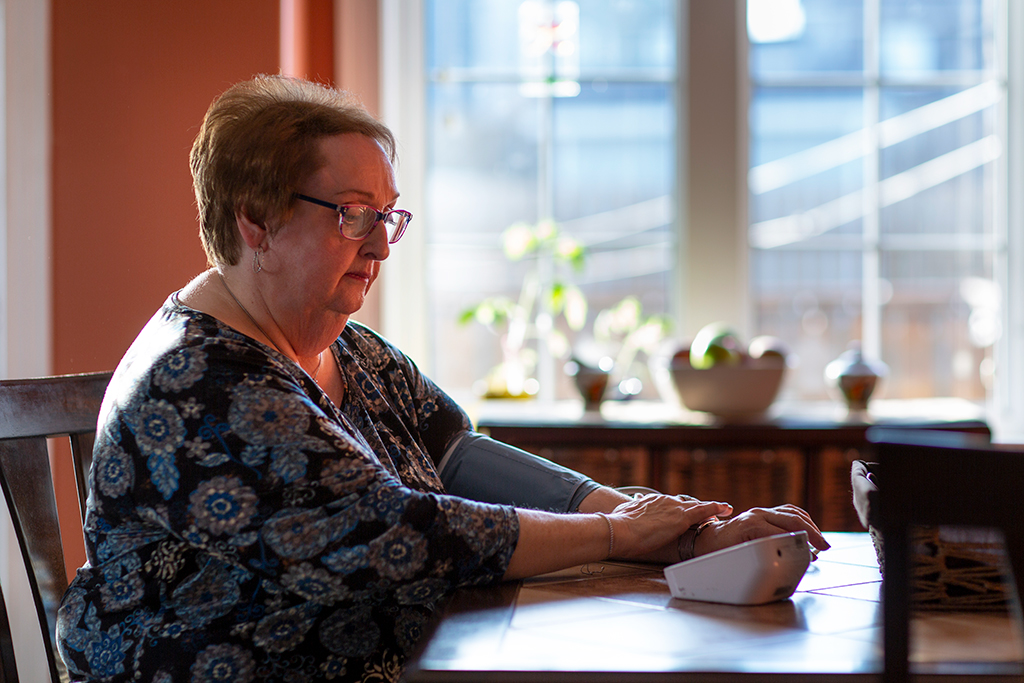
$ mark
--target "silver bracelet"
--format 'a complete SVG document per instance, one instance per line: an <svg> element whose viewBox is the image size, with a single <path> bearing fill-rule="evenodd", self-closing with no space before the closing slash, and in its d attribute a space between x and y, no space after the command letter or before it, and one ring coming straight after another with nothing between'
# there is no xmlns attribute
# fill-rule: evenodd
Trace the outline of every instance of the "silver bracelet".
<svg viewBox="0 0 1024 683"><path fill-rule="evenodd" d="M694 557L696 539L704 529L718 519L710 518L698 524L693 525L679 537L678 541L677 550L680 561L687 561Z"/></svg>
<svg viewBox="0 0 1024 683"><path fill-rule="evenodd" d="M609 541L608 558L611 558L613 556L614 546L614 529L612 523L610 519L605 513L601 512L594 513L604 519L607 523L609 531L610 536Z"/></svg>

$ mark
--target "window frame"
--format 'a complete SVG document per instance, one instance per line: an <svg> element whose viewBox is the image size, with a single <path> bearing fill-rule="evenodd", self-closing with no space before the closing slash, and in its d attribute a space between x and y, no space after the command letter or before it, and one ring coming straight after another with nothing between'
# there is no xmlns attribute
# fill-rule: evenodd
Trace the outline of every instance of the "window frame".
<svg viewBox="0 0 1024 683"><path fill-rule="evenodd" d="M680 2L677 30L687 39L678 41L677 228L677 263L672 309L679 339L690 338L702 325L715 320L733 320L740 334L749 335L752 312L748 289L747 180L749 80L747 66L746 0L727 2ZM1003 6L1007 18L997 39L1008 94L1003 104L1005 152L997 163L1004 165L1003 184L997 191L997 211L1003 212L1005 246L997 263L997 279L1005 295L1003 309L1004 336L995 350L997 369L987 408L996 441L1024 440L1024 396L1012 388L1024 385L1024 309L1019 302L1024 291L1024 193L1009 190L1024 186L1024 45L1010 36L1024 37L1024 5L1007 1ZM380 4L381 35L401 36L402 40L380 41L381 112L399 141L400 164L396 170L405 207L422 216L426 157L423 0L382 0ZM421 222L392 253L382 278L382 332L431 374L426 282L425 233ZM701 25L702 31L689 35L689 25Z"/></svg>
<svg viewBox="0 0 1024 683"><path fill-rule="evenodd" d="M1005 246L997 274L1004 296L1002 311L1004 336L996 348L996 370L988 410L995 440L1006 442L1024 442L1024 396L1013 388L1024 386L1024 306L1020 303L1024 297L1024 192L1017 188L1024 189L1024 63L1024 6L1017 2L1005 2L1005 21L997 38L1005 71L1006 94L1003 110L1004 153L999 162L1005 167L1004 182L996 210L1005 212Z"/></svg>

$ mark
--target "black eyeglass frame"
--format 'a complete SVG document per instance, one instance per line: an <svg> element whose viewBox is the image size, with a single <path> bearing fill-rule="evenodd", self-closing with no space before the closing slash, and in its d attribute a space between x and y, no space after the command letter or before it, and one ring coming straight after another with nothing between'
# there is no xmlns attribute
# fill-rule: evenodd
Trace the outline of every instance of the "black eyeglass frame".
<svg viewBox="0 0 1024 683"><path fill-rule="evenodd" d="M396 214L402 219L395 232L394 236L388 236L388 243L393 244L398 242L404 234L413 216L408 210L394 209L386 211L381 211L369 205L357 204L340 205L299 193L293 193L293 198L334 210L339 214L339 230L344 238L356 241L361 241L367 238L377 224L384 221L386 227L388 217ZM347 209L355 207L368 209L376 214L376 219L366 233L358 237L353 237L345 233L343 220Z"/></svg>

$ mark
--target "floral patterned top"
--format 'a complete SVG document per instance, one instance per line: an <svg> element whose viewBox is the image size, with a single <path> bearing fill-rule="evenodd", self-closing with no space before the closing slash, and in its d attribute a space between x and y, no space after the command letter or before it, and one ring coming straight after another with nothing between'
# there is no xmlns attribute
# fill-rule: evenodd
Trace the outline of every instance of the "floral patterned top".
<svg viewBox="0 0 1024 683"><path fill-rule="evenodd" d="M396 349L366 328L351 322L331 348L347 384L343 405L335 407L306 373L283 355L186 306L173 294L140 334L120 364L108 388L100 416L85 526L88 563L77 573L61 604L57 628L59 649L73 680L168 682L259 681L395 681L432 608L456 587L494 582L504 574L519 535L515 510L445 495L434 466L452 437L470 427L465 413Z"/></svg>

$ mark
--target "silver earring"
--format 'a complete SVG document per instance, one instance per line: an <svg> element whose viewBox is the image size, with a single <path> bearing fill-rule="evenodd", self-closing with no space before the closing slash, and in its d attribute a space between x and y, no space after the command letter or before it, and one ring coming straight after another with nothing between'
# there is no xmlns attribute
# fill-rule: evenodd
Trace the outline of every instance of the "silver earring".
<svg viewBox="0 0 1024 683"><path fill-rule="evenodd" d="M260 261L260 256L261 248L257 247L254 252L252 267L254 273L258 273L262 271L262 265Z"/></svg>

